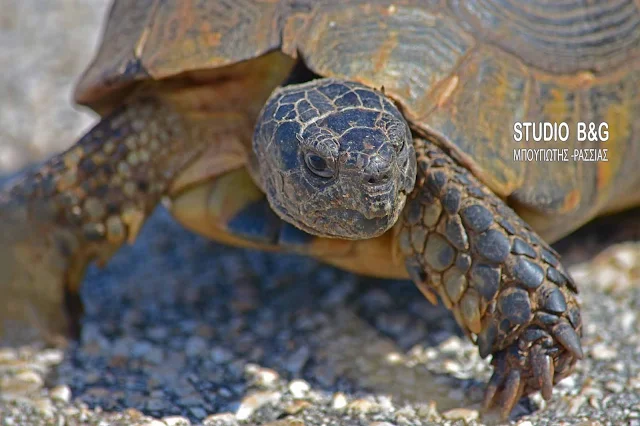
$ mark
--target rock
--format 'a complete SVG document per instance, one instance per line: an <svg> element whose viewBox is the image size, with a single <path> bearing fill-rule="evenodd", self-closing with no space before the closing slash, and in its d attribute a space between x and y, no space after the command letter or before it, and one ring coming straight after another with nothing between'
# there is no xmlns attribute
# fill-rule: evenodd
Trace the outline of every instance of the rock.
<svg viewBox="0 0 640 426"><path fill-rule="evenodd" d="M191 336L187 341L185 347L185 351L186 355L191 357L198 356L203 353L204 353L208 346L206 341L202 337L198 336Z"/></svg>
<svg viewBox="0 0 640 426"><path fill-rule="evenodd" d="M297 414L303 411L308 408L312 407L312 404L310 402L303 400L296 400L284 406L284 411L290 415Z"/></svg>
<svg viewBox="0 0 640 426"><path fill-rule="evenodd" d="M241 420L248 420L256 410L267 404L279 401L282 395L278 392L256 392L243 399L236 413L236 419Z"/></svg>
<svg viewBox="0 0 640 426"><path fill-rule="evenodd" d="M394 416L395 414L396 418L401 417L408 418L412 418L416 417L416 411L413 407L409 406L406 406L396 411L395 410ZM394 409L393 405L389 404L389 407L384 407L391 411Z"/></svg>
<svg viewBox="0 0 640 426"><path fill-rule="evenodd" d="M619 393L623 391L624 389L624 385L616 381L609 381L605 383L605 388L611 392L615 393Z"/></svg>
<svg viewBox="0 0 640 426"><path fill-rule="evenodd" d="M289 385L289 391L294 398L303 398L307 393L310 389L310 385L306 381L302 380L293 380Z"/></svg>
<svg viewBox="0 0 640 426"><path fill-rule="evenodd" d="M237 426L238 422L235 415L232 413L221 413L215 414L209 416L205 418L203 422L203 426Z"/></svg>
<svg viewBox="0 0 640 426"><path fill-rule="evenodd" d="M185 417L179 416L166 416L168 417L163 417L162 420L167 426L191 426L191 422Z"/></svg>
<svg viewBox="0 0 640 426"><path fill-rule="evenodd" d="M623 270L628 271L632 269L637 266L640 260L638 254L636 250L633 250L633 246L629 245L622 244L615 247L613 251L612 258L613 263L617 266Z"/></svg>
<svg viewBox="0 0 640 426"><path fill-rule="evenodd" d="M294 418L289 418L266 423L265 422L264 426L305 426L305 424L302 420Z"/></svg>
<svg viewBox="0 0 640 426"><path fill-rule="evenodd" d="M191 407L189 410L193 416L199 419L202 419L206 417L207 415L207 413L203 408L199 407Z"/></svg>
<svg viewBox="0 0 640 426"><path fill-rule="evenodd" d="M218 364L222 364L228 362L233 359L233 353L226 349L221 347L213 347L210 352L210 356L212 361Z"/></svg>
<svg viewBox="0 0 640 426"><path fill-rule="evenodd" d="M254 364L248 364L245 368L245 373L250 376L253 380L255 384L262 387L269 388L273 388L277 384L280 377L278 373L274 370L266 368L264 368Z"/></svg>
<svg viewBox="0 0 640 426"><path fill-rule="evenodd" d="M153 419L141 424L141 426L167 426L166 423L160 420L156 419Z"/></svg>
<svg viewBox="0 0 640 426"><path fill-rule="evenodd" d="M478 420L479 416L479 412L477 410L473 410L464 408L455 408L442 413L442 417L448 420L452 420L453 421L458 420L462 420L466 423L469 423L473 421Z"/></svg>
<svg viewBox="0 0 640 426"><path fill-rule="evenodd" d="M33 403L35 409L43 416L47 418L51 418L54 417L55 411L55 407L50 399L42 398L37 398Z"/></svg>
<svg viewBox="0 0 640 426"><path fill-rule="evenodd" d="M42 363L48 366L54 366L60 364L64 359L64 354L62 350L56 349L46 349L40 352L35 355L34 360L37 363Z"/></svg>
<svg viewBox="0 0 640 426"><path fill-rule="evenodd" d="M379 406L375 403L365 399L357 399L348 404L347 410L356 414L365 414L377 411L379 410Z"/></svg>
<svg viewBox="0 0 640 426"><path fill-rule="evenodd" d="M583 395L578 395L569 402L567 414L571 416L575 416L579 411L582 406L584 405L587 400L587 398Z"/></svg>
<svg viewBox="0 0 640 426"><path fill-rule="evenodd" d="M429 420L434 420L439 418L439 413L438 413L436 404L433 400L427 404L420 404L417 408L417 415L422 418Z"/></svg>
<svg viewBox="0 0 640 426"><path fill-rule="evenodd" d="M62 386L57 386L50 390L49 394L52 399L58 401L62 402L67 403L71 400L72 393L69 387L65 385L60 385Z"/></svg>
<svg viewBox="0 0 640 426"><path fill-rule="evenodd" d="M342 392L338 392L336 393L335 393L332 399L332 408L336 410L341 410L345 408L348 404L347 398L346 398L345 394L341 393Z"/></svg>
<svg viewBox="0 0 640 426"><path fill-rule="evenodd" d="M8 362L14 361L18 359L18 355L17 351L13 348L0 348L0 363L10 363Z"/></svg>
<svg viewBox="0 0 640 426"><path fill-rule="evenodd" d="M145 405L147 410L154 411L159 411L163 409L168 405L163 399L157 398L151 398L147 400Z"/></svg>
<svg viewBox="0 0 640 426"><path fill-rule="evenodd" d="M443 367L445 371L454 375L458 374L463 370L461 365L453 360L447 359L443 361Z"/></svg>
<svg viewBox="0 0 640 426"><path fill-rule="evenodd" d="M151 328L147 333L147 336L151 339L159 343L162 343L169 335L169 330L165 327L159 326Z"/></svg>
<svg viewBox="0 0 640 426"><path fill-rule="evenodd" d="M445 353L458 355L462 349L463 345L459 337L453 336L441 343L438 348L441 353Z"/></svg>
<svg viewBox="0 0 640 426"><path fill-rule="evenodd" d="M41 376L33 371L24 371L13 376L3 377L0 381L0 392L6 396L7 394L20 395L28 394L28 393L36 391L42 388L44 382Z"/></svg>
<svg viewBox="0 0 640 426"><path fill-rule="evenodd" d="M594 359L603 361L615 359L618 355L616 348L611 346L607 343L601 342L593 345L590 351L591 355Z"/></svg>

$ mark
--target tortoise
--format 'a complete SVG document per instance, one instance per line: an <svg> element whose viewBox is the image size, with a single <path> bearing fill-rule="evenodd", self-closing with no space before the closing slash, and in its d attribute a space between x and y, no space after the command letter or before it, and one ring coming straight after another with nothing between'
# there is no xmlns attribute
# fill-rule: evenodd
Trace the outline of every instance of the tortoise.
<svg viewBox="0 0 640 426"><path fill-rule="evenodd" d="M114 0L99 53L78 84L74 99L100 113L102 120L69 149L27 172L0 193L2 238L0 284L3 295L0 335L9 343L32 337L58 343L77 331L82 306L78 293L86 265L92 262L102 265L125 243L133 242L145 220L162 199L178 221L197 233L237 246L302 253L347 270L377 277L411 278L429 301L446 305L484 358L492 354L493 373L485 394L485 407L497 406L506 417L520 397L539 390L549 400L554 384L570 374L581 357L582 327L576 285L549 244L597 216L640 204L640 143L640 12L636 1L523 1L313 0L227 0L174 2ZM541 148L534 139L515 141L517 123L564 123L571 131L567 141L543 145L569 149L608 147L608 161L514 161L514 150ZM578 123L610 124L606 145L578 141Z"/></svg>

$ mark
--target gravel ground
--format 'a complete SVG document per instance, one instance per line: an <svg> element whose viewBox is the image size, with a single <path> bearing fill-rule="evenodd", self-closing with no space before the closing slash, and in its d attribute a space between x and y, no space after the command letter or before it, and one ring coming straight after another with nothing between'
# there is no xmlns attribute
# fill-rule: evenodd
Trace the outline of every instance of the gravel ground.
<svg viewBox="0 0 640 426"><path fill-rule="evenodd" d="M274 426L482 424L477 409L490 370L444 308L431 306L409 282L363 279L297 256L268 254L224 247L193 235L177 226L162 208L148 222L135 245L123 249L104 270L90 269L83 292L88 307L81 339L65 351L34 347L0 349L0 425L134 425L167 426L185 424L223 425L262 424ZM581 289L585 326L586 359L578 364L577 372L555 388L552 401L547 404L536 395L518 404L512 422L521 425L640 425L640 319L640 244L617 245L593 258L602 247L603 226L594 226L559 244ZM95 117L74 110L69 103L71 86L90 57L106 5L103 1L75 0L0 0L0 58L5 64L0 79L0 119L0 169L7 174L71 143Z"/></svg>

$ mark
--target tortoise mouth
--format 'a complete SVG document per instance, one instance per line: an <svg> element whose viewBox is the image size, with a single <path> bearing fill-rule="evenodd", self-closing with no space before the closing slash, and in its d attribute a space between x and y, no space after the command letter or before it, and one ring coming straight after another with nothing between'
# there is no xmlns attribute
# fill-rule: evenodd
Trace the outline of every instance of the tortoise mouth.
<svg viewBox="0 0 640 426"><path fill-rule="evenodd" d="M357 240L373 238L383 234L395 224L405 204L407 196L404 190L395 193L392 198L390 192L383 193L375 198L377 207L369 209L365 212L353 208L341 207L335 207L315 210L307 216L309 220L297 225L312 234L323 237Z"/></svg>
<svg viewBox="0 0 640 426"><path fill-rule="evenodd" d="M384 233L392 224L392 216L389 214L367 217L360 211L349 209L334 208L317 212L318 218L315 222L313 227L316 233L320 232L322 236L345 239L366 239L375 237ZM333 220L326 220L327 216Z"/></svg>

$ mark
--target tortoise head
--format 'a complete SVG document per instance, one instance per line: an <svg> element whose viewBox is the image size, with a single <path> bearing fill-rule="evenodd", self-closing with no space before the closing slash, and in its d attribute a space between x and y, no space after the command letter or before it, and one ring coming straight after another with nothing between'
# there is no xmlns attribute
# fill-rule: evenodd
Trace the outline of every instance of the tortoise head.
<svg viewBox="0 0 640 426"><path fill-rule="evenodd" d="M360 84L332 79L318 79L303 84L286 86L275 91L266 103L257 121L253 142L261 184L266 193L270 204L280 217L307 232L318 236L348 239L365 239L381 235L395 224L415 183L416 160L409 126L396 106L380 92Z"/></svg>

